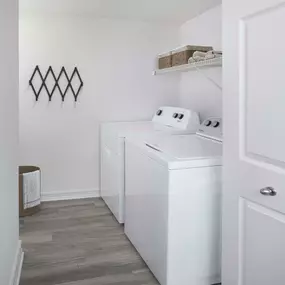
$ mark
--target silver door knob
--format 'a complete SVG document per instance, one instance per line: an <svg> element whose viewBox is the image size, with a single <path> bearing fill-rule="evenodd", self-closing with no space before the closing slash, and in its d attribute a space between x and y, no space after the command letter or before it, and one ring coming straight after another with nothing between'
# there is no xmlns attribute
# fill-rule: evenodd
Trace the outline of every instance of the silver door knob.
<svg viewBox="0 0 285 285"><path fill-rule="evenodd" d="M273 187L264 187L266 188L262 188L260 191L261 194L267 196L276 196L277 194L277 193Z"/></svg>

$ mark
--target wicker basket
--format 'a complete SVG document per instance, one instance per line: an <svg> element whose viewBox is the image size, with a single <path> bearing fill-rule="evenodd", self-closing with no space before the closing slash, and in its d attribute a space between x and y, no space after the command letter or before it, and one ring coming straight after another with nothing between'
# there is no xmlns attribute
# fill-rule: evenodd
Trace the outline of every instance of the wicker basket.
<svg viewBox="0 0 285 285"><path fill-rule="evenodd" d="M167 53L166 53L158 55L158 68L161 69L170 68L172 65L172 54L173 53L169 52Z"/></svg>
<svg viewBox="0 0 285 285"><path fill-rule="evenodd" d="M28 216L32 215L36 213L40 210L40 194L38 198L39 202L29 204L28 206L25 206L25 198L27 197L24 197L25 193L25 177L23 176L27 175L37 173L37 178L41 179L40 178L41 173L40 172L40 168L33 166L20 166L19 169L19 216L22 217ZM33 181L32 185L37 186L38 186L40 191L40 184L41 184L40 180L38 181Z"/></svg>
<svg viewBox="0 0 285 285"><path fill-rule="evenodd" d="M193 46L190 45L183 47L172 51L172 66L177 66L187 64L190 57L192 57L194 52L197 51L206 52L214 49L212 48L214 47L206 46Z"/></svg>

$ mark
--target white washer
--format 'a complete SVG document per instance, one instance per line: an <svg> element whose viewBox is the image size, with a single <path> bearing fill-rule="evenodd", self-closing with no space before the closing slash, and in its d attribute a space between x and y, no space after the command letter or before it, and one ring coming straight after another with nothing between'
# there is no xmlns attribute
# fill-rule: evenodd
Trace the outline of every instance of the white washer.
<svg viewBox="0 0 285 285"><path fill-rule="evenodd" d="M170 136L164 138L158 137L149 138L145 140L131 138L126 140L126 177L125 232L161 285L209 285L221 282L221 221L222 157L222 121L218 118L210 118L201 125L196 135Z"/></svg>
<svg viewBox="0 0 285 285"><path fill-rule="evenodd" d="M120 223L124 223L124 210L125 188L125 138L133 136L137 137L144 138L151 134L166 134L170 135L175 134L188 134L195 133L199 125L199 117L197 113L186 109L171 107L161 107L154 116L152 121L136 122L126 122L104 123L101 127L101 179L100 184L101 196L104 200L118 221Z"/></svg>

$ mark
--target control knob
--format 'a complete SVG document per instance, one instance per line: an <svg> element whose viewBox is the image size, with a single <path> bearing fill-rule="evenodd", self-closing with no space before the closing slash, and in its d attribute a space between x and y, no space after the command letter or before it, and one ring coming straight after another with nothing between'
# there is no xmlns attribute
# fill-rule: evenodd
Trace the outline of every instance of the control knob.
<svg viewBox="0 0 285 285"><path fill-rule="evenodd" d="M212 128L217 128L220 124L220 122L216 121L214 121L212 125L214 127Z"/></svg>
<svg viewBox="0 0 285 285"><path fill-rule="evenodd" d="M178 113L174 113L173 116L173 118L176 118L174 119L178 118L179 114Z"/></svg>
<svg viewBox="0 0 285 285"><path fill-rule="evenodd" d="M209 120L208 120L206 121L205 121L204 125L208 127L209 126L213 123Z"/></svg>
<svg viewBox="0 0 285 285"><path fill-rule="evenodd" d="M184 114L179 114L178 119L181 120L184 118Z"/></svg>
<svg viewBox="0 0 285 285"><path fill-rule="evenodd" d="M159 110L158 110L156 114L158 115L156 116L161 116L163 112L161 109Z"/></svg>

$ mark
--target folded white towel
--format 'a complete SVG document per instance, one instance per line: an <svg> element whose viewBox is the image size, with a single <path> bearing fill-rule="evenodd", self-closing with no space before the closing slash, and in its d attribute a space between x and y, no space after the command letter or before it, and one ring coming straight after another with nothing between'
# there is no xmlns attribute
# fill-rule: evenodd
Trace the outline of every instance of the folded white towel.
<svg viewBox="0 0 285 285"><path fill-rule="evenodd" d="M40 171L34 171L36 172L27 173L23 174L23 197L24 209L26 209L34 207L40 204L41 200L41 195L40 191L41 187L41 176Z"/></svg>
<svg viewBox="0 0 285 285"><path fill-rule="evenodd" d="M208 53L207 52L195 51L193 54L193 58L198 57L205 57Z"/></svg>
<svg viewBox="0 0 285 285"><path fill-rule="evenodd" d="M197 62L193 59L193 57L192 57L190 58L189 58L188 62L189 64Z"/></svg>
<svg viewBox="0 0 285 285"><path fill-rule="evenodd" d="M205 60L213 59L217 57L222 57L222 52L218 51L215 51L211 50L213 51L204 52L198 51L194 52L192 57L189 59L188 63L192 63L199 62Z"/></svg>
<svg viewBox="0 0 285 285"><path fill-rule="evenodd" d="M207 56L206 54L205 59L212 59L216 57L217 56L213 53L207 53Z"/></svg>
<svg viewBox="0 0 285 285"><path fill-rule="evenodd" d="M203 56L196 56L192 58L196 61L201 61L205 60L205 57Z"/></svg>

